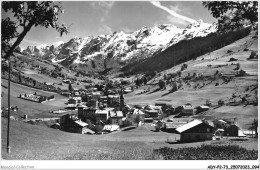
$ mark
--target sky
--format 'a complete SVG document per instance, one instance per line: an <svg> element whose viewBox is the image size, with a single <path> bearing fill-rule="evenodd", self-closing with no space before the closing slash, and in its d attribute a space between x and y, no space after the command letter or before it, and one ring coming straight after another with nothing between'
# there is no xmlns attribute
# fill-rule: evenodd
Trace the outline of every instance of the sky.
<svg viewBox="0 0 260 170"><path fill-rule="evenodd" d="M58 32L53 28L37 27L33 27L27 34L20 45L24 49L29 45L36 46L43 44L52 44L59 41L68 42L71 38L78 37L96 36L103 34L110 34L116 31L121 31L128 33L136 31L145 26L150 27L160 24L172 24L181 28L185 28L189 24L197 21L201 19L205 22L212 23L216 20L205 7L203 7L201 1L62 1L61 4L65 12L59 16L59 24L63 23L70 28L70 33L61 37L60 37ZM2 19L7 15L2 13Z"/></svg>

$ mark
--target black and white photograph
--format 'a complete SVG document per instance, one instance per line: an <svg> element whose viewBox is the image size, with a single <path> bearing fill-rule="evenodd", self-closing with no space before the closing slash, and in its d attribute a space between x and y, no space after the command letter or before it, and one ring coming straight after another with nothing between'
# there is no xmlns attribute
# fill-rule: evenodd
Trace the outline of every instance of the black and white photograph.
<svg viewBox="0 0 260 170"><path fill-rule="evenodd" d="M77 169L100 168L137 169L259 169L258 144L258 1L1 1L1 168L6 169L68 168ZM33 161L41 161L38 165ZM68 164L71 159L74 163ZM123 165L120 161L126 161Z"/></svg>

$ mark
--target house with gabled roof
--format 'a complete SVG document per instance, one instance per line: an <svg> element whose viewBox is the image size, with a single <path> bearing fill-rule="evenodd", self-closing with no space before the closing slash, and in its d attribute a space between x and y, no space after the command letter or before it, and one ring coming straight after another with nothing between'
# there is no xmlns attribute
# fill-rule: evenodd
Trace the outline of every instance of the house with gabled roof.
<svg viewBox="0 0 260 170"><path fill-rule="evenodd" d="M184 105L183 104L181 112L183 116L189 116L194 114L194 107L189 103L188 103Z"/></svg>
<svg viewBox="0 0 260 170"><path fill-rule="evenodd" d="M196 119L192 121L177 128L176 130L179 134L180 132L180 141L183 142L194 142L199 141L212 140L213 133L214 127L208 124L206 121Z"/></svg>
<svg viewBox="0 0 260 170"><path fill-rule="evenodd" d="M61 129L68 132L79 133L84 134L88 133L92 133L93 131L92 132L89 128L88 130L88 125L87 123L82 121L75 116L76 115L71 114L67 114L67 115L62 116L60 120Z"/></svg>
<svg viewBox="0 0 260 170"><path fill-rule="evenodd" d="M135 122L135 120L137 117L138 116L139 116L140 122L144 123L142 122L144 122L145 114L142 110L138 109L131 109L127 115L126 113L126 118L130 119L132 122Z"/></svg>
<svg viewBox="0 0 260 170"><path fill-rule="evenodd" d="M117 125L121 126L122 125L122 121L123 115L122 111L110 111L110 123L113 125Z"/></svg>
<svg viewBox="0 0 260 170"><path fill-rule="evenodd" d="M100 121L99 120L105 123L107 122L107 121L110 117L110 110L108 109L104 109L106 110L96 110L95 115L96 121Z"/></svg>

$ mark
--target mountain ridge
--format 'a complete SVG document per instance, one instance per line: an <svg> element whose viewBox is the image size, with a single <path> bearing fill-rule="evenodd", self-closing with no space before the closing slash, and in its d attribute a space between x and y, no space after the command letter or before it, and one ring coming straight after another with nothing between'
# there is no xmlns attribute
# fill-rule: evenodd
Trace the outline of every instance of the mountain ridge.
<svg viewBox="0 0 260 170"><path fill-rule="evenodd" d="M153 27L144 27L132 33L125 33L122 31L106 35L92 36L88 36L84 38L78 37L73 38L66 42L60 41L51 45L43 45L32 47L28 47L22 52L26 54L50 60L54 63L59 63L67 67L80 65L89 71L103 71L107 69L107 67L111 68L114 64L115 67L121 67L120 65L133 61L151 57L154 53L163 51L169 47L183 40L188 40L197 37L203 37L217 31L216 23L211 24L205 23L201 20L199 21L188 25L187 27L183 29L170 24L160 24ZM108 61L115 63L113 64L111 65L104 63ZM96 62L98 66L95 68Z"/></svg>

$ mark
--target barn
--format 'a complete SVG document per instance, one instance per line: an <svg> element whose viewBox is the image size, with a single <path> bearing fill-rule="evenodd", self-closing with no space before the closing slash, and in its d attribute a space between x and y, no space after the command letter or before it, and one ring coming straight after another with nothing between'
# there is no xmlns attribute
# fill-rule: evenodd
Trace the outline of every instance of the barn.
<svg viewBox="0 0 260 170"><path fill-rule="evenodd" d="M192 121L184 125L177 128L176 130L179 134L180 132L180 142L194 142L199 141L212 140L213 132L214 127L213 127L206 122L204 121L195 119L195 120Z"/></svg>
<svg viewBox="0 0 260 170"><path fill-rule="evenodd" d="M225 124L224 131L225 129L224 134L226 136L238 136L239 128L237 125L233 124Z"/></svg>
<svg viewBox="0 0 260 170"><path fill-rule="evenodd" d="M209 107L207 106L198 106L197 109L197 113L199 113L209 110Z"/></svg>

